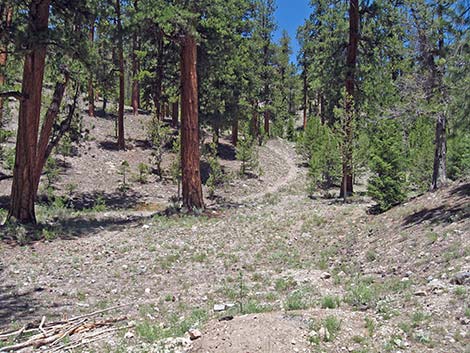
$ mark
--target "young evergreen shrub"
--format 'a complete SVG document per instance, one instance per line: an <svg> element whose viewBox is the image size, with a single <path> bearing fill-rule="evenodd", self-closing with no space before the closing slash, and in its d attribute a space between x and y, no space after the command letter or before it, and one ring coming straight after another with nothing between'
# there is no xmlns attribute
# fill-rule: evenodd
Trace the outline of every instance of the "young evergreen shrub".
<svg viewBox="0 0 470 353"><path fill-rule="evenodd" d="M326 125L321 124L320 118L312 118L308 121L306 129L298 144L298 148L300 153L309 160L309 190L312 191L319 187L328 187L339 180L341 173L341 162L339 148L339 144L337 138L331 129Z"/></svg>
<svg viewBox="0 0 470 353"><path fill-rule="evenodd" d="M241 175L244 175L250 172L254 174L259 174L259 165L257 152L255 146L255 142L249 131L248 126L242 124L241 135L237 145L236 152L236 156L237 160L241 161L240 172Z"/></svg>
<svg viewBox="0 0 470 353"><path fill-rule="evenodd" d="M448 143L448 177L454 180L462 177L466 177L470 176L470 132L463 132L449 138Z"/></svg>
<svg viewBox="0 0 470 353"><path fill-rule="evenodd" d="M218 159L217 154L217 145L213 142L209 144L207 154L207 160L209 165L210 171L209 177L207 181L206 180L206 185L208 188L209 193L209 197L212 198L215 196L215 190L217 186L223 183L224 177L223 171Z"/></svg>
<svg viewBox="0 0 470 353"><path fill-rule="evenodd" d="M398 123L389 119L378 122L374 130L371 141L371 157L370 164L371 176L368 183L368 193L377 203L377 210L382 212L387 210L403 201L406 197L404 172L405 160L403 154L403 144L401 130Z"/></svg>
<svg viewBox="0 0 470 353"><path fill-rule="evenodd" d="M165 146L170 140L171 136L171 129L158 119L152 119L148 126L148 137L151 144L153 150L152 153L153 158L153 162L156 168L156 172L160 179L160 181L163 177L163 171L161 167Z"/></svg>
<svg viewBox="0 0 470 353"><path fill-rule="evenodd" d="M434 149L434 127L432 121L428 117L422 116L417 119L412 126L409 132L408 140L409 142L409 147L407 163L407 170L412 188L422 192L428 190L431 183L433 169Z"/></svg>

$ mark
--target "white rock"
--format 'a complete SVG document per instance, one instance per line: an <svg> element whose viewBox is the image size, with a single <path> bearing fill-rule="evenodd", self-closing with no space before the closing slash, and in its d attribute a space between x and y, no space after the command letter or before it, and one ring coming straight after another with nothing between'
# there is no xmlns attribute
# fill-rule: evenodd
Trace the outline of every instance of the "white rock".
<svg viewBox="0 0 470 353"><path fill-rule="evenodd" d="M214 312L220 312L225 310L226 308L225 304L215 304L213 308Z"/></svg>
<svg viewBox="0 0 470 353"><path fill-rule="evenodd" d="M195 340L202 337L202 333L198 330L196 329L190 329L188 332L189 336L191 340Z"/></svg>

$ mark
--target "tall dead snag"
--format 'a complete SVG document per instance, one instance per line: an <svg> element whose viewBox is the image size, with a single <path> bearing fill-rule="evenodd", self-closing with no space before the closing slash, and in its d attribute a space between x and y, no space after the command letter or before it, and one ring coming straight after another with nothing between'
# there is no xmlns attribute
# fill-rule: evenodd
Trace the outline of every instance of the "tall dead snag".
<svg viewBox="0 0 470 353"><path fill-rule="evenodd" d="M132 39L132 79L133 77L132 84L132 90L131 97L133 112L134 115L137 115L139 107L140 94L139 89L139 82L137 78L138 73L140 64L137 56L136 51L139 50L139 43L138 35L137 31L134 31ZM137 13L138 10L138 0L134 0L134 8Z"/></svg>
<svg viewBox="0 0 470 353"><path fill-rule="evenodd" d="M119 149L125 149L124 124L124 110L125 80L124 64L123 47L123 38L121 16L121 11L120 0L116 0L115 8L116 14L117 27L118 37L117 39L118 43L118 55L119 77L119 93L118 106L117 129L117 143Z"/></svg>
<svg viewBox="0 0 470 353"><path fill-rule="evenodd" d="M182 106L181 125L181 157L182 179L183 206L190 210L199 209L204 208L201 180L200 167L199 134L198 117L198 86L196 66L197 54L197 47L195 39L192 35L186 34L181 41L181 102Z"/></svg>
<svg viewBox="0 0 470 353"><path fill-rule="evenodd" d="M345 85L346 90L345 105L345 115L343 123L343 132L342 171L342 180L340 192L340 196L345 198L353 193L353 133L354 107L355 79L359 33L359 7L358 0L349 0L349 41L347 53L347 69Z"/></svg>
<svg viewBox="0 0 470 353"><path fill-rule="evenodd" d="M95 96L93 84L93 78L91 74L90 73L90 77L88 81L88 114L91 118L95 116ZM95 21L93 20L90 25L89 38L89 39L92 45L94 41L94 33L95 27L94 23Z"/></svg>
<svg viewBox="0 0 470 353"><path fill-rule="evenodd" d="M25 54L22 84L22 100L20 101L15 162L8 220L15 220L23 224L36 223L34 206L36 195L35 176L37 149L37 142L39 126L43 81L46 53L46 45L43 40L31 40L27 43L28 49ZM50 0L34 0L30 2L27 34L28 32L31 38L43 38L47 36Z"/></svg>
<svg viewBox="0 0 470 353"><path fill-rule="evenodd" d="M6 42L0 41L0 88L4 85L6 80L5 73L7 61L7 47ZM9 28L11 25L13 10L11 6L7 4L4 8L2 4L0 7L0 27ZM3 123L3 112L4 102L3 97L0 96L0 127Z"/></svg>

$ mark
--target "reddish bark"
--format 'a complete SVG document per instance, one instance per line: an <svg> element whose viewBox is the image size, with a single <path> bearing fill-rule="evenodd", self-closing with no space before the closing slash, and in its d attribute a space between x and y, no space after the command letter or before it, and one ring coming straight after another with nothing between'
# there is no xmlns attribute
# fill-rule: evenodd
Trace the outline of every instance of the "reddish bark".
<svg viewBox="0 0 470 353"><path fill-rule="evenodd" d="M173 128L177 128L178 127L179 115L179 106L178 101L172 103L172 118L171 125Z"/></svg>
<svg viewBox="0 0 470 353"><path fill-rule="evenodd" d="M118 38L118 53L119 75L119 95L118 104L117 135L118 135L117 139L118 149L125 149L124 122L124 101L125 89L124 85L125 75L124 68L123 45L121 16L120 0L116 0L116 6L115 6L117 22Z"/></svg>
<svg viewBox="0 0 470 353"><path fill-rule="evenodd" d="M34 174L35 180L35 193L37 193L38 188L42 171L49 155L48 154L50 137L52 132L52 129L58 115L65 91L69 78L68 72L67 71L63 82L58 82L56 85L51 102L42 125L37 146L36 161Z"/></svg>
<svg viewBox="0 0 470 353"><path fill-rule="evenodd" d="M235 146L236 148L238 141L238 129L239 125L238 116L235 116L232 123L232 128L231 141L234 147Z"/></svg>
<svg viewBox="0 0 470 353"><path fill-rule="evenodd" d="M7 62L7 47L6 43L0 42L0 88L4 85L6 80L5 73L6 66ZM11 6L7 6L3 12L0 7L0 25L3 21L6 28L9 28L11 25L13 10ZM4 104L3 97L0 97L0 127L3 123L3 110Z"/></svg>
<svg viewBox="0 0 470 353"><path fill-rule="evenodd" d="M182 40L181 45L181 95L182 105L181 128L181 158L183 206L191 210L204 208L201 180L200 167L199 135L198 116L198 87L196 66L197 54L197 48L195 39L190 34L186 34Z"/></svg>
<svg viewBox="0 0 470 353"><path fill-rule="evenodd" d="M35 211L34 207L36 195L35 176L37 149L37 142L39 126L44 71L46 54L46 44L40 41L31 41L24 60L22 87L22 94L23 98L20 102L16 148L16 154L11 193L11 204L7 220L15 220L23 224L36 223ZM29 13L28 34L41 36L47 33L48 25L50 0L35 0L30 3Z"/></svg>
<svg viewBox="0 0 470 353"><path fill-rule="evenodd" d="M95 116L95 96L93 84L93 78L90 74L90 77L88 83L88 114L91 118ZM90 42L93 44L94 38L94 32L95 28L94 24L94 20L93 20L90 26L89 37Z"/></svg>
<svg viewBox="0 0 470 353"><path fill-rule="evenodd" d="M264 131L267 137L268 136L270 135L270 113L267 109L264 113Z"/></svg>
<svg viewBox="0 0 470 353"><path fill-rule="evenodd" d="M132 92L131 96L132 96L131 100L132 102L133 114L138 115L140 93L139 90L139 81L137 80L137 76L139 71L140 65L136 52L139 48L137 32L134 31L132 41L132 75L133 79L132 84ZM136 12L138 11L138 0L135 0L134 5Z"/></svg>
<svg viewBox="0 0 470 353"><path fill-rule="evenodd" d="M359 5L358 0L350 0L349 13L349 41L347 55L347 73L345 85L346 90L345 107L345 120L343 124L343 131L344 131L342 172L343 176L340 191L340 196L345 198L353 193L353 169L352 165L353 151L352 152L353 127L355 83L355 74L356 68L359 33Z"/></svg>

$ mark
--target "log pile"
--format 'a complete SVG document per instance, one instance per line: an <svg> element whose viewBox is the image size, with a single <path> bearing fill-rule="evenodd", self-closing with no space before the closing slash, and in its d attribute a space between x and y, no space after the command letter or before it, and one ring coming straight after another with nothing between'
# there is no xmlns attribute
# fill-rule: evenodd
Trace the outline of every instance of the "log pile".
<svg viewBox="0 0 470 353"><path fill-rule="evenodd" d="M0 332L0 352L30 352L38 349L52 353L63 352L68 352L108 337L118 331L129 329L134 325L130 324L121 324L128 319L126 316L121 316L108 318L104 318L103 315L122 306L117 306L87 314L60 321L50 322L46 322L45 316L39 321L27 324L17 330L12 330L4 332Z"/></svg>

